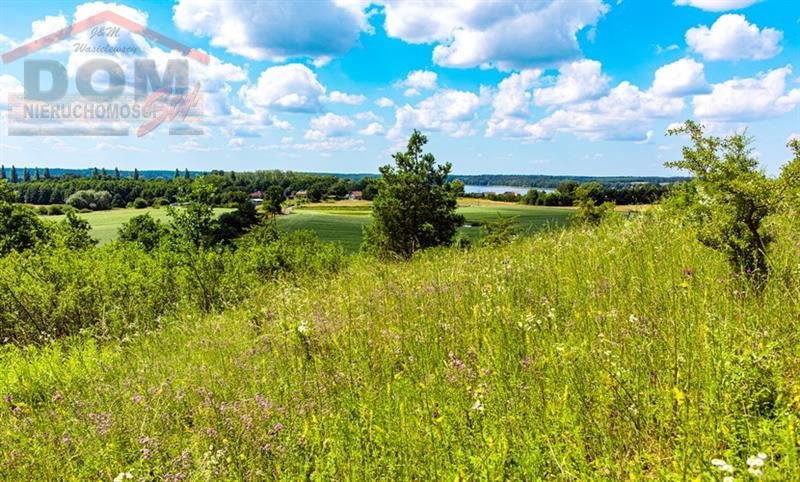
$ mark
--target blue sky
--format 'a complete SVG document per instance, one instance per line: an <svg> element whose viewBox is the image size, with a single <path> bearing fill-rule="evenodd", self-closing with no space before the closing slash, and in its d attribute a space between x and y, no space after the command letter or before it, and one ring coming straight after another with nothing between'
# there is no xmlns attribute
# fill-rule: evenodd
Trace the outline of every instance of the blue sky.
<svg viewBox="0 0 800 482"><path fill-rule="evenodd" d="M800 2L789 0L542 0L528 2L316 1L301 2L180 0L176 2L39 2L4 0L0 5L0 49L4 52L100 11L111 10L211 56L210 66L190 65L192 80L200 81L204 95L204 136L169 136L165 127L143 137L29 137L8 135L8 93L21 90L24 58L2 66L0 73L0 162L6 165L76 167L97 166L148 169L276 169L335 172L376 172L402 144L413 127L424 131L438 160L452 162L456 173L530 173L590 175L669 175L662 163L679 157L683 138L663 136L669 125L691 118L706 124L711 132L724 135L745 127L756 139L754 152L772 174L788 159L787 140L800 132ZM28 57L61 60L70 72L88 58L71 47L76 41L98 42L86 33ZM125 32L120 40L141 47L137 55L155 59L158 65L179 54ZM110 56L124 66L132 59Z"/></svg>

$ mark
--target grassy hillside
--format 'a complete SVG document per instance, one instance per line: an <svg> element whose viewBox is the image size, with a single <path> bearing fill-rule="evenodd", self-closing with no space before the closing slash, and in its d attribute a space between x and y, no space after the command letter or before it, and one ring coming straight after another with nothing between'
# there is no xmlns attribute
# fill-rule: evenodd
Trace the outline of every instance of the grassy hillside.
<svg viewBox="0 0 800 482"><path fill-rule="evenodd" d="M76 339L37 349L1 348L0 391L7 409L0 411L0 479L109 479L128 471L135 479L366 479L608 479L638 478L719 480L726 475L748 479L747 459L763 452L763 477L771 481L800 479L797 439L800 410L800 347L796 324L800 316L800 246L793 242L776 246L775 275L760 298L740 285L717 254L701 246L683 226L647 215L592 230L564 230L538 234L502 248L432 251L404 264L385 264L355 257L344 271L329 279L293 279L257 287L251 304L213 317L185 316L160 332L104 344ZM711 459L723 459L734 473L722 472Z"/></svg>

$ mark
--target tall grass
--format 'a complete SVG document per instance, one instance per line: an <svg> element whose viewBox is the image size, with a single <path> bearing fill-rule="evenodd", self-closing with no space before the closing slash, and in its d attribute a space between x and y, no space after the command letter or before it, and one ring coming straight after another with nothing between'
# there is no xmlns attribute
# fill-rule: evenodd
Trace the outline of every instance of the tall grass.
<svg viewBox="0 0 800 482"><path fill-rule="evenodd" d="M262 287L252 303L215 316L191 315L153 335L134 336L122 343L99 345L78 339L34 349L5 347L0 360L0 395L7 397L0 415L0 478L58 479L87 478L111 479L127 472L135 479L526 479L594 479L653 478L719 480L724 476L749 477L747 458L764 453L750 464L767 479L800 479L797 442L800 404L800 344L796 336L800 305L797 233L785 236L772 259L775 274L762 294L755 294L730 274L724 259L702 246L678 223L654 213L593 228L544 233L500 248L428 251L407 264L383 264L359 257L336 276L297 283L275 282Z"/></svg>

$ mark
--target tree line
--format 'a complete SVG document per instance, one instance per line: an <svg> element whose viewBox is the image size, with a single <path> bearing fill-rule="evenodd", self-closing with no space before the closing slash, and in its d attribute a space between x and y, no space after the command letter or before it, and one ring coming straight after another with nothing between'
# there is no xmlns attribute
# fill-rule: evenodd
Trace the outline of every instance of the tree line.
<svg viewBox="0 0 800 482"><path fill-rule="evenodd" d="M129 177L122 177L118 169L107 173L105 169L95 169L89 177L80 177L70 173L54 178L46 167L41 173L37 168L32 175L27 168L22 178L13 167L8 181L13 184L19 202L38 205L65 204L74 194L89 192L98 193L109 202L94 203L101 209L126 207L136 203L139 207L172 204L187 194L198 177L194 177L186 170L182 171L176 170L171 178L146 179L139 176L138 169ZM304 190L304 197L314 203L326 197L344 197L354 191L361 191L361 198L370 199L375 195L374 178L364 177L356 181L332 175L309 174L275 170L240 173L234 172L213 171L201 177L214 186L214 194L210 201L213 205L234 205L247 201L254 196L261 197L268 192L275 193L277 188L284 199ZM1 166L0 172L7 172Z"/></svg>

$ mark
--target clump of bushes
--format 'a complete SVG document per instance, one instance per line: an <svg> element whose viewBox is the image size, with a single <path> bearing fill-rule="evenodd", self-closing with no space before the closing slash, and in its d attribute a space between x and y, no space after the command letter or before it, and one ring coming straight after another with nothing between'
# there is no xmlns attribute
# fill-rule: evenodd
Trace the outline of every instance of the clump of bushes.
<svg viewBox="0 0 800 482"><path fill-rule="evenodd" d="M106 191L82 190L74 193L66 199L66 204L80 211L83 210L94 211L111 209L112 205L112 199L110 193Z"/></svg>

